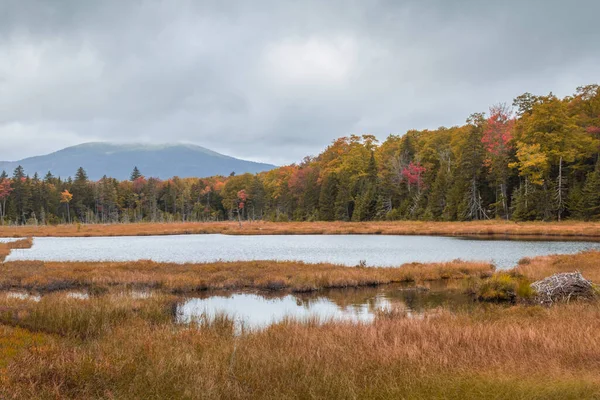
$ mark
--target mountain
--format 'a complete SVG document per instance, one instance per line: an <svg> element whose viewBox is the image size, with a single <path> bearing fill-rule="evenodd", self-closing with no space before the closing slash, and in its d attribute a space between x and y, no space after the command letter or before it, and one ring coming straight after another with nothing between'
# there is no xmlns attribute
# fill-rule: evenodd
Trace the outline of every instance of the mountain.
<svg viewBox="0 0 600 400"><path fill-rule="evenodd" d="M182 144L151 145L145 144L116 144L101 142L92 142L66 148L50 154L32 157L12 162L0 162L0 171L4 170L9 174L20 164L31 177L36 172L43 177L50 170L53 175L65 178L75 175L76 170L80 167L84 168L91 180L98 180L104 175L122 180L129 179L132 170L136 165L144 176L165 179L175 176L184 177L205 177L217 175L228 175L232 172L238 174L263 172L277 167L269 164L247 161L224 155L196 145Z"/></svg>

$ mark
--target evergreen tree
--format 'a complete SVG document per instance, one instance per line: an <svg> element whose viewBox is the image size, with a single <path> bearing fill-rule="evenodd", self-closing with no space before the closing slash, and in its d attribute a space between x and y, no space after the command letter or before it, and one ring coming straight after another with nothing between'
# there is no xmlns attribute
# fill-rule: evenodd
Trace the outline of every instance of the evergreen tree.
<svg viewBox="0 0 600 400"><path fill-rule="evenodd" d="M48 171L44 178L44 182L47 183L53 183L55 179L54 175L49 171Z"/></svg>
<svg viewBox="0 0 600 400"><path fill-rule="evenodd" d="M29 180L26 176L23 168L20 164L13 172L12 183L12 188L13 188L11 196L10 211L11 217L20 224L25 224L29 216L31 203L31 190Z"/></svg>
<svg viewBox="0 0 600 400"><path fill-rule="evenodd" d="M585 220L596 220L600 219L600 163L598 163L595 170L588 174L585 184L582 190L579 208L580 213Z"/></svg>
<svg viewBox="0 0 600 400"><path fill-rule="evenodd" d="M446 197L449 187L449 172L447 166L441 166L438 170L436 178L428 198L427 215L428 219L439 220L441 219L447 203Z"/></svg>
<svg viewBox="0 0 600 400"><path fill-rule="evenodd" d="M335 205L338 189L338 183L335 174L329 174L324 177L319 199L319 219L325 221L332 221L336 219Z"/></svg>
<svg viewBox="0 0 600 400"><path fill-rule="evenodd" d="M134 181L142 177L142 175L139 170L137 166L135 166L130 176L130 181Z"/></svg>
<svg viewBox="0 0 600 400"><path fill-rule="evenodd" d="M75 215L79 221L86 222L90 222L88 216L90 215L87 213L95 208L93 193L91 186L89 185L87 173L82 167L79 167L76 173L72 184L70 193L72 194L73 199L70 206L71 216L74 220Z"/></svg>

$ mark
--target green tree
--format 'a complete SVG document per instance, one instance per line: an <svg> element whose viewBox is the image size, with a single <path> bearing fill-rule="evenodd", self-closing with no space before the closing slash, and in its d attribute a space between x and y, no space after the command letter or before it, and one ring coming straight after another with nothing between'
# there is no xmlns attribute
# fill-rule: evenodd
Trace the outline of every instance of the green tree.
<svg viewBox="0 0 600 400"><path fill-rule="evenodd" d="M130 175L130 181L132 181L132 182L138 179L143 177L137 166L136 165Z"/></svg>
<svg viewBox="0 0 600 400"><path fill-rule="evenodd" d="M335 220L336 216L335 204L337 196L338 188L338 183L337 178L335 174L332 173L325 176L323 182L320 193L319 202L319 219L325 221L331 221Z"/></svg>
<svg viewBox="0 0 600 400"><path fill-rule="evenodd" d="M589 173L585 182L585 184L582 190L580 202L578 208L582 217L586 220L596 220L600 219L600 163L598 163L594 171Z"/></svg>

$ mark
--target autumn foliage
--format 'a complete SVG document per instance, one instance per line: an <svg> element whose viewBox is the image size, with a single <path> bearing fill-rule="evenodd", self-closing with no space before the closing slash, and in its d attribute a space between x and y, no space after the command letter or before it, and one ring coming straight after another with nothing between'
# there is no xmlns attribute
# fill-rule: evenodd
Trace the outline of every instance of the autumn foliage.
<svg viewBox="0 0 600 400"><path fill-rule="evenodd" d="M465 125L418 131L411 130L401 135L391 135L381 142L372 134L351 135L338 138L319 154L263 173L191 178L174 177L168 180L146 177L136 167L128 181L119 182L109 177L94 182L89 180L81 167L72 179L66 180L52 176L28 176L22 168L17 168L10 177L5 173L0 176L0 200L2 221L12 224L55 224L71 220L85 223L176 222L237 220L300 221L352 221L393 220L463 221L487 219L525 220L600 219L600 88L597 84L577 88L576 94L561 99L553 95L539 96L527 93L515 98L512 107L504 104L492 106L487 114L477 112L467 117Z"/></svg>

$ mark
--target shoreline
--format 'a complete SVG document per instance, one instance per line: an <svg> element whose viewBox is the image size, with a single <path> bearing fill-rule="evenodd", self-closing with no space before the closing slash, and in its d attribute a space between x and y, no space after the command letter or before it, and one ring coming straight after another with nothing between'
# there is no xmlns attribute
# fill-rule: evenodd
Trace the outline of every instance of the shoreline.
<svg viewBox="0 0 600 400"><path fill-rule="evenodd" d="M247 221L240 226L237 221L222 222L133 223L129 224L73 224L49 226L0 226L0 237L7 238L50 237L80 237L153 236L203 234L248 235L371 235L463 237L473 239L498 240L600 241L600 222L567 222L555 223L535 222L521 223L501 221L454 222L426 222L416 221L382 222L284 222Z"/></svg>

